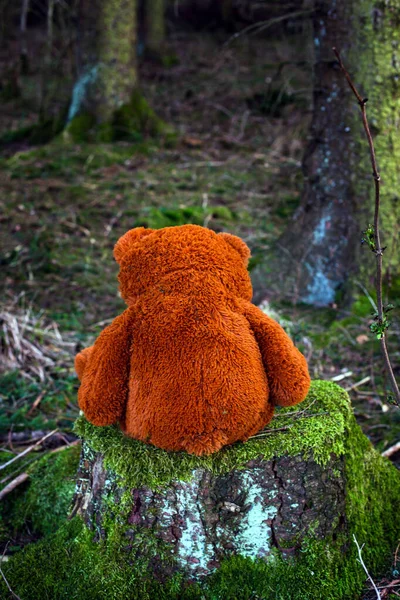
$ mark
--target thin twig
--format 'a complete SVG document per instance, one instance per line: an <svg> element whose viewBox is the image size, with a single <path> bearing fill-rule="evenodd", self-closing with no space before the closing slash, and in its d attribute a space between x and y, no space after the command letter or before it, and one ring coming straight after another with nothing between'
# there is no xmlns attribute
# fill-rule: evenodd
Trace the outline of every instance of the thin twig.
<svg viewBox="0 0 400 600"><path fill-rule="evenodd" d="M355 389L360 386L365 384L369 382L371 378L370 376L367 376L355 383L349 387L345 388L345 391L348 392Z"/></svg>
<svg viewBox="0 0 400 600"><path fill-rule="evenodd" d="M25 472L14 478L8 485L7 485L1 490L0 491L0 500L1 500L18 486L23 483L29 478L29 474Z"/></svg>
<svg viewBox="0 0 400 600"><path fill-rule="evenodd" d="M37 397L33 403L31 407L27 413L28 418L29 417L33 414L35 410L39 405L41 401L45 395L45 390L43 390Z"/></svg>
<svg viewBox="0 0 400 600"><path fill-rule="evenodd" d="M331 381L336 382L342 381L344 379L353 375L353 372L349 370L345 371L345 372L335 376L331 378Z"/></svg>
<svg viewBox="0 0 400 600"><path fill-rule="evenodd" d="M313 8L308 10L299 10L272 18L268 20L264 21L259 21L248 26L233 35L223 44L222 48L224 49L234 41L246 34L251 34L253 35L261 32L267 29L284 21L301 17L306 17L312 14L314 12Z"/></svg>
<svg viewBox="0 0 400 600"><path fill-rule="evenodd" d="M65 446L61 446L57 448L53 449L49 451L49 454L52 454L57 453L66 449L69 448L77 446L80 444L81 444L81 440L79 439L69 443L68 442Z"/></svg>
<svg viewBox="0 0 400 600"><path fill-rule="evenodd" d="M367 289L361 282L357 281L355 281L355 284L361 288L368 299L374 311L377 312L377 307L375 302L371 295L369 293Z"/></svg>
<svg viewBox="0 0 400 600"><path fill-rule="evenodd" d="M274 416L274 419L279 418L283 418L287 417L292 416L297 420L303 419L304 418L308 418L315 417L323 415L327 415L331 414L327 411L308 414L303 412L297 412L299 413L294 412L278 414Z"/></svg>
<svg viewBox="0 0 400 600"><path fill-rule="evenodd" d="M265 437L267 435L274 434L272 433L283 431L287 431L293 426L291 425L288 426L279 428L274 428L267 430L261 431L258 433L249 437L248 440L252 439Z"/></svg>
<svg viewBox="0 0 400 600"><path fill-rule="evenodd" d="M400 441L393 445L383 452L382 451L382 456L387 457L389 457L396 453L400 451Z"/></svg>
<svg viewBox="0 0 400 600"><path fill-rule="evenodd" d="M360 547L358 542L354 534L353 535L353 539L357 547L358 555L358 559L363 568L375 591L376 592L377 600L381 600L381 596L372 578L369 573L365 564L362 558L362 550L364 546L364 544Z"/></svg>
<svg viewBox="0 0 400 600"><path fill-rule="evenodd" d="M0 560L0 573L8 589L12 595L15 599L16 600L21 600L19 596L13 592L1 568L1 565L4 559L4 558L9 542L7 542L3 553Z"/></svg>
<svg viewBox="0 0 400 600"><path fill-rule="evenodd" d="M27 466L37 461L40 457L41 456L36 456L31 459L18 467L8 475L1 479L0 481L0 485L2 485L15 478L22 470L26 470Z"/></svg>
<svg viewBox="0 0 400 600"><path fill-rule="evenodd" d="M362 98L351 79L350 75L345 68L337 49L333 47L333 51L337 58L340 67L350 87L358 102L361 112L364 129L367 137L373 174L375 189L374 233L374 251L377 261L376 281L377 303L378 322L382 327L384 318L384 312L382 294L382 259L384 250L381 246L379 224L380 194L380 176L378 171L374 145L367 118L366 111L366 105L368 98ZM400 391L395 378L388 354L386 342L386 334L383 328L382 330L380 341L384 361L394 395L396 404L400 407Z"/></svg>
<svg viewBox="0 0 400 600"><path fill-rule="evenodd" d="M46 435L37 442L31 446L30 446L22 452L11 459L7 462L0 465L0 471L3 470L16 461L29 453L40 445L47 439L53 435L59 430L57 429L56 429Z"/></svg>

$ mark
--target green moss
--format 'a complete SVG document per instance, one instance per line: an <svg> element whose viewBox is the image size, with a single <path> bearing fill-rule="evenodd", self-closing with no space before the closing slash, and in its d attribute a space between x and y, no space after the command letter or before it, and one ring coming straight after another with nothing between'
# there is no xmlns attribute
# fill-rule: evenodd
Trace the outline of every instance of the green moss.
<svg viewBox="0 0 400 600"><path fill-rule="evenodd" d="M352 313L359 317L366 317L370 316L373 311L369 298L365 295L360 295L354 302L352 306ZM371 293L374 297L375 292Z"/></svg>
<svg viewBox="0 0 400 600"><path fill-rule="evenodd" d="M76 376L71 369L55 369L52 373L53 380L45 384L39 381L32 381L23 376L19 370L9 371L0 375L0 401L2 409L0 413L0 434L5 435L11 428L15 431L22 431L28 429L39 429L50 430L58 427L65 430L70 428L70 421L75 416L76 412L68 406L69 402L73 401L76 396L78 384ZM34 401L42 392L45 392L38 408L33 414L29 412Z"/></svg>
<svg viewBox="0 0 400 600"><path fill-rule="evenodd" d="M118 469L119 474L131 478L123 485L166 483L172 478L190 476L190 470L200 466L221 472L240 465L251 457L261 454L269 458L286 452L292 454L313 452L318 461L328 460L331 451L345 456L347 534L316 540L310 530L294 558L283 558L278 551L267 561L234 556L227 558L218 570L201 584L187 584L179 573L159 583L147 573L149 561L157 555L162 561L168 560L169 546L138 531L134 537L117 520L107 523L107 539L94 543L92 533L78 518L62 526L57 533L19 553L2 567L13 590L26 600L36 600L40 598L109 600L115 598L165 600L347 600L359 598L366 576L357 559L356 547L352 540L353 533L360 544L364 544L363 557L371 573L376 574L383 569L396 545L400 527L397 517L400 477L396 469L376 452L361 431L349 409L348 395L332 383L314 382L308 399L296 411L330 413L302 419L284 415L294 409L281 410L274 426L293 426L288 432L275 432L266 440L237 445L229 450L241 456L237 460L226 450L208 459L185 457L180 454L170 454L170 461L166 460L165 452L117 436L113 428L97 428L98 436L81 418L77 426L81 434L88 435L90 444L105 453L107 463ZM124 469L123 462L137 463L139 471ZM139 546L141 559L136 558ZM6 587L0 581L0 591Z"/></svg>
<svg viewBox="0 0 400 600"><path fill-rule="evenodd" d="M95 125L95 120L94 116L88 113L81 113L73 118L66 128L63 135L64 140L77 142L88 141L90 136L90 132Z"/></svg>
<svg viewBox="0 0 400 600"><path fill-rule="evenodd" d="M237 218L228 207L222 206L215 207L211 206L204 207L199 205L197 206L188 206L178 205L180 206L159 207L161 208L151 207L145 207L142 212L140 220L142 224L155 229L172 226L183 225L188 223L193 224L203 225L206 219L212 218L219 221L223 224L230 223Z"/></svg>
<svg viewBox="0 0 400 600"><path fill-rule="evenodd" d="M69 506L72 500L75 487L74 477L76 473L79 461L80 447L74 446L52 454L46 455L34 464L32 468L28 469L30 484L25 494L19 496L13 506L11 520L15 528L20 528L28 521L35 532L46 535L55 531L66 520Z"/></svg>
<svg viewBox="0 0 400 600"><path fill-rule="evenodd" d="M162 137L172 142L176 136L172 128L158 117L139 90L135 90L132 95L130 102L123 105L115 112L114 117L113 127L115 138L130 141L141 141L144 135L149 135L153 137Z"/></svg>
<svg viewBox="0 0 400 600"><path fill-rule="evenodd" d="M180 64L180 62L179 58L176 54L172 53L168 53L162 55L160 60L163 67L166 68L171 68Z"/></svg>
<svg viewBox="0 0 400 600"><path fill-rule="evenodd" d="M400 179L398 166L400 159L400 141L398 133L398 121L400 113L400 86L398 74L398 66L400 59L400 45L398 39L400 12L400 3L396 0L389 0L384 3L376 0L362 0L358 2L349 3L353 11L352 43L348 53L348 67L362 95L368 97L367 113L373 136L379 171L382 179L380 216L382 246L388 246L383 259L385 268L392 267L391 272L399 272L399 256L397 242L398 234L397 225L400 215ZM349 123L352 131L356 132L356 147L355 152L358 175L355 179L355 191L358 198L368 198L370 202L359 207L364 213L364 230L371 221L374 204L374 188L367 142L363 128L360 112L354 99L353 121ZM370 260L366 257L363 263L370 263L363 269L371 272L375 267L375 260L370 252Z"/></svg>
<svg viewBox="0 0 400 600"><path fill-rule="evenodd" d="M75 432L80 436L95 450L104 453L105 465L123 478L128 487L147 485L152 488L166 485L173 479L189 480L195 468L206 468L217 474L228 472L234 468L241 468L248 461L260 455L267 460L284 454L310 456L311 452L318 463L325 464L329 461L332 451L339 456L344 453L344 435L350 414L349 399L343 389L330 382L314 381L307 398L300 406L284 409L277 409L275 417L268 427L268 431L265 436L230 446L211 456L199 457L182 452L169 452L124 436L117 426L101 427L92 426L84 417L80 417L75 424ZM316 417L294 418L292 413L300 413L305 410ZM288 427L285 431L274 432L274 430Z"/></svg>
<svg viewBox="0 0 400 600"><path fill-rule="evenodd" d="M115 110L112 117L102 123L97 123L95 115L89 112L83 112L76 115L66 127L63 136L65 142L98 142L107 143L119 140L137 143L143 142L144 138L148 136L158 138L163 138L166 142L171 143L176 139L176 135L171 127L159 118L139 91L135 90L132 95L131 100Z"/></svg>

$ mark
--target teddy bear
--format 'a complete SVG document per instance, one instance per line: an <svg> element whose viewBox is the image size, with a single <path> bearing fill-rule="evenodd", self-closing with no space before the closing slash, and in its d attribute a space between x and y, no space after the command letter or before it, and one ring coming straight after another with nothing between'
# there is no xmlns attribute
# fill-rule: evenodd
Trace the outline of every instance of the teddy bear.
<svg viewBox="0 0 400 600"><path fill-rule="evenodd" d="M247 267L250 254L248 246L238 237L195 225L184 225L155 230L138 227L129 231L119 239L114 248L114 256L120 267L119 277L120 292L128 308L103 330L92 347L85 349L76 356L75 368L81 382L78 394L79 405L88 421L100 427L117 423L125 434L169 451L183 451L200 456L216 452L224 446L246 440L269 423L273 416L275 406L291 406L303 401L309 390L310 380L306 360L279 324L251 303L252 287Z"/></svg>

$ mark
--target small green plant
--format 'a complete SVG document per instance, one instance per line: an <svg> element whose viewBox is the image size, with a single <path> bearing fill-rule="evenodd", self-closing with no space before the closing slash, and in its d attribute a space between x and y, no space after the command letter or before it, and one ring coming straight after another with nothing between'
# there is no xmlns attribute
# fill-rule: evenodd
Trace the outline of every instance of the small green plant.
<svg viewBox="0 0 400 600"><path fill-rule="evenodd" d="M373 226L369 224L366 230L365 229L362 233L364 237L361 240L361 244L366 245L375 253L376 252L375 235L374 227Z"/></svg>
<svg viewBox="0 0 400 600"><path fill-rule="evenodd" d="M383 316L384 317L380 318L378 312L373 313L373 318L375 320L371 323L370 328L371 332L375 334L378 339L382 339L386 330L390 327L390 322L387 317L387 313L394 309L394 304L389 304L383 307Z"/></svg>

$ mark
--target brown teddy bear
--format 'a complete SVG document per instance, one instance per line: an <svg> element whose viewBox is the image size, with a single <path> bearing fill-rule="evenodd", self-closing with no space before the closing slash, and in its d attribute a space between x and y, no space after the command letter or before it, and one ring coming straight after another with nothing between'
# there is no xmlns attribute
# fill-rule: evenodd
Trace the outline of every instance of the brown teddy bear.
<svg viewBox="0 0 400 600"><path fill-rule="evenodd" d="M128 306L99 336L94 345L76 355L75 366L81 384L78 395L79 405L90 422L101 427L118 422L127 435L167 450L182 450L199 455L216 452L225 445L246 440L272 420L274 405L289 406L301 402L307 395L310 379L305 359L281 327L251 303L252 287L247 268L250 250L239 237L194 225L185 225L157 230L138 228L129 231L115 244L114 255L120 266L119 280L121 294Z"/></svg>

